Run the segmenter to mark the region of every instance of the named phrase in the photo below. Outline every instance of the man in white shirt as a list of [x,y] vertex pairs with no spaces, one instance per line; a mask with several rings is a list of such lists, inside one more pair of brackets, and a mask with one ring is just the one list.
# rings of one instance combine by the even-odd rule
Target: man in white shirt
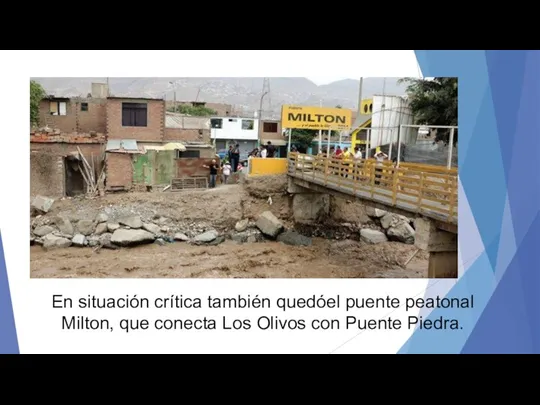
[[266,147],[263,146],[261,152],[260,151],[261,155],[261,158],[266,158],[267,156],[267,151]]
[[355,150],[354,159],[362,159],[362,153],[359,147],[357,147],[359,146],[355,147]]

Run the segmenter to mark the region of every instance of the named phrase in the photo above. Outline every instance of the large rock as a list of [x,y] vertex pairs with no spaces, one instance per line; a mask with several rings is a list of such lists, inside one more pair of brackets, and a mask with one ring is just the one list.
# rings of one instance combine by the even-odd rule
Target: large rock
[[70,247],[72,245],[72,241],[68,239],[55,236],[51,234],[47,234],[42,240],[42,244],[44,249],[49,250],[55,249],[66,248]]
[[101,247],[109,249],[117,249],[119,248],[115,245],[111,243],[112,235],[111,233],[105,233],[105,234],[100,235],[98,243]]
[[373,206],[367,206],[365,207],[366,213],[367,215],[374,218],[381,218],[387,214],[387,211],[372,207]]
[[248,227],[249,223],[249,219],[244,219],[242,220],[237,222],[235,226],[235,230],[238,232],[242,232],[246,230]]
[[385,242],[389,241],[387,237],[383,232],[371,229],[362,229],[360,232],[361,240],[367,243],[372,244],[376,244]]
[[311,246],[312,242],[312,239],[298,233],[294,231],[287,230],[279,235],[276,240],[288,245],[297,246]]
[[184,241],[185,242],[190,240],[190,239],[186,234],[182,233],[176,233],[174,236],[174,240],[180,241]]
[[112,235],[111,239],[111,243],[120,246],[129,246],[147,243],[151,243],[155,241],[155,236],[151,233],[147,231],[140,229],[117,229]]
[[415,231],[408,223],[404,222],[400,222],[395,226],[390,228],[387,232],[388,237],[390,240],[402,242],[408,244],[414,244],[415,240]]
[[87,236],[91,235],[94,232],[95,228],[95,224],[93,221],[89,220],[79,220],[77,224],[77,228],[80,234]]
[[120,228],[120,225],[117,223],[107,223],[107,227],[108,231],[112,233],[113,232]]
[[213,230],[209,231],[208,231],[196,236],[193,240],[196,243],[207,243],[211,242],[216,239],[219,235],[217,231]]
[[38,227],[32,232],[37,236],[42,237],[46,235],[50,234],[56,230],[53,227],[46,225],[43,226]]
[[46,197],[40,196],[36,196],[33,200],[31,206],[36,210],[42,213],[46,213],[51,209],[54,202],[54,200]]
[[394,227],[401,223],[408,223],[410,222],[409,218],[406,217],[402,215],[391,213],[387,213],[380,219],[381,225],[386,230],[392,227]]
[[82,247],[86,245],[86,238],[84,235],[80,234],[76,234],[72,239],[73,246],[74,245],[80,247]]
[[160,227],[157,225],[150,223],[145,223],[142,225],[143,229],[156,235],[160,233]]
[[59,230],[62,234],[71,235],[71,237],[74,233],[74,229],[69,219],[62,217],[58,217],[55,219],[55,223]]
[[108,227],[106,223],[98,223],[94,232],[95,235],[100,235],[107,232],[108,231]]
[[256,223],[257,228],[265,235],[270,237],[275,238],[283,231],[284,227],[280,220],[273,215],[271,211],[264,211],[259,217]]
[[99,224],[100,223],[104,223],[108,221],[108,215],[105,213],[99,213],[96,217],[95,222]]
[[119,223],[123,225],[127,226],[133,229],[137,229],[141,228],[143,224],[142,223],[140,216],[134,215],[132,216],[127,216],[120,219],[119,218]]

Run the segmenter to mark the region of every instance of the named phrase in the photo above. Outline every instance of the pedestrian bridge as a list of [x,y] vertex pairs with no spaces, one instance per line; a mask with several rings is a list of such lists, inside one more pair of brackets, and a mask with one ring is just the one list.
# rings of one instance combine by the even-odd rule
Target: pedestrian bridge
[[334,159],[297,153],[290,153],[288,159],[288,175],[294,179],[301,180],[305,186],[316,186],[319,192],[326,190],[353,196],[364,200],[405,211],[420,216],[426,217],[434,220],[452,233],[457,233],[458,173],[456,168],[448,169],[444,167],[411,163],[400,163],[398,168],[389,160],[378,164],[374,159],[350,160]]

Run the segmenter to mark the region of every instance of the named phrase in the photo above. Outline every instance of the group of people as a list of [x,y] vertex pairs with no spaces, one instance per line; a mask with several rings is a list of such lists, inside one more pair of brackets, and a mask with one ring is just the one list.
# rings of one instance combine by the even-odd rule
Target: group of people
[[259,158],[272,158],[276,157],[276,148],[272,145],[271,141],[267,141],[267,145],[261,145],[260,148],[256,148],[251,152],[249,153],[248,158],[258,157]]

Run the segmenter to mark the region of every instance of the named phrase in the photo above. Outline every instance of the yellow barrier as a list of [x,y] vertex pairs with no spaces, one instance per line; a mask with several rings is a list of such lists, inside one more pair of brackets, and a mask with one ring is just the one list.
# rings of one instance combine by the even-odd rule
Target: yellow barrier
[[282,158],[253,158],[249,160],[249,165],[250,169],[249,174],[254,176],[261,175],[269,175],[286,174],[288,167],[288,159]]

